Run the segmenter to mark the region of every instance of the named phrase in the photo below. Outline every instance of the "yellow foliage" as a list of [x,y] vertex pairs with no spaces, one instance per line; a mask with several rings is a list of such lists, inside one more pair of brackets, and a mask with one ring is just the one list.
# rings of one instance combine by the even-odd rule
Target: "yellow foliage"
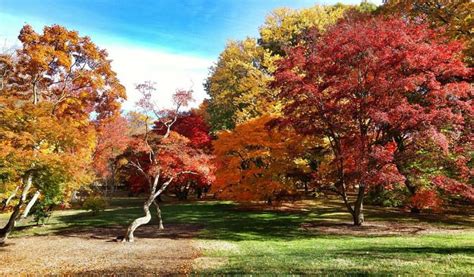
[[227,45],[225,49],[220,55],[218,62],[211,70],[211,74],[207,81],[206,87],[208,94],[212,97],[207,110],[211,110],[210,115],[210,119],[212,127],[217,130],[226,129],[232,129],[235,125],[267,113],[276,113],[278,106],[274,105],[276,97],[276,93],[272,89],[268,88],[268,84],[272,79],[270,70],[274,70],[273,62],[275,58],[271,56],[268,52],[258,45],[254,39],[248,38],[242,41],[230,41]]
[[275,9],[265,20],[264,25],[260,27],[261,44],[272,50],[276,54],[283,54],[284,48],[292,45],[292,44],[301,32],[310,28],[315,27],[322,31],[328,26],[336,23],[351,6],[339,4],[332,6],[324,6],[316,5],[316,6],[304,9],[296,9],[283,8]]

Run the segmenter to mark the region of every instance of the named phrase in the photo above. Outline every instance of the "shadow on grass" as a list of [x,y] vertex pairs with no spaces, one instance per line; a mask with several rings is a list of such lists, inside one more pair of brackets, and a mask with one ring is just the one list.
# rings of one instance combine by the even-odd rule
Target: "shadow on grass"
[[[299,238],[305,234],[299,228],[300,224],[305,220],[306,216],[302,214],[262,212],[250,212],[235,210],[236,204],[216,202],[197,202],[195,203],[162,205],[162,213],[165,227],[164,231],[153,232],[155,237],[178,238],[177,233],[180,229],[186,234],[191,228],[194,235],[200,238],[232,240],[257,239],[261,240],[272,239],[284,239]],[[143,215],[142,208],[115,208],[104,211],[94,216],[87,212],[70,215],[60,215],[55,219],[67,227],[56,230],[55,234],[64,234],[75,229],[95,229],[102,227],[114,229],[118,235],[123,235],[126,226],[136,218]],[[137,229],[137,237],[143,236],[148,237],[140,232],[149,226],[157,231],[157,217],[153,214],[152,220],[148,225]],[[167,229],[176,230],[176,232],[167,233]],[[201,231],[196,232],[196,228]],[[113,226],[122,226],[118,228]]]
[[205,226],[205,230],[199,233],[198,237],[208,239],[235,240],[248,240],[246,239],[260,240],[297,239],[305,235],[299,227],[307,217],[309,213],[302,213],[298,214],[292,213],[252,211],[243,211],[236,209],[236,204],[226,203],[197,203],[193,204],[184,204],[169,206],[164,206],[163,210],[167,221],[172,222],[184,222],[192,224],[199,224]]
[[[204,239],[214,239],[234,241],[247,240],[287,240],[316,237],[331,237],[351,234],[324,232],[321,228],[329,225],[337,229],[344,228],[351,231],[355,229],[350,224],[351,218],[337,199],[323,202],[318,202],[302,211],[279,211],[251,209],[230,202],[208,201],[181,203],[165,203],[161,205],[165,228],[165,232],[157,231],[157,222],[154,209],[152,209],[152,220],[147,228],[152,228],[148,233],[140,234],[142,227],[137,230],[137,236],[179,238],[178,232],[184,232],[184,237],[188,236],[188,230],[192,230],[192,235]],[[127,198],[123,199],[112,199],[111,208],[94,215],[84,211],[73,212],[64,214],[59,212],[54,217],[54,221],[49,226],[52,232],[58,234],[66,234],[78,230],[99,228],[98,237],[104,228],[108,228],[118,236],[123,235],[125,229],[134,219],[143,215],[143,211],[141,207],[143,200],[138,198]],[[399,210],[374,207],[367,207],[366,216],[371,222],[378,221],[388,221],[394,224],[407,222],[415,224],[424,223],[440,223],[448,225],[451,229],[456,228],[473,227],[471,216],[458,217],[435,215],[413,215]],[[367,237],[390,236],[395,234],[365,234],[365,228],[359,234]],[[308,231],[304,226],[309,224],[316,227]],[[173,232],[166,232],[167,227],[171,227]]]
[[391,221],[434,224],[439,225],[450,225],[462,227],[474,227],[474,216],[471,209],[470,212],[466,206],[465,211],[459,210],[454,213],[451,211],[445,214],[433,213],[423,213],[417,214],[399,209],[370,206],[365,213],[366,218],[370,220],[382,221],[386,220]]
[[[179,239],[179,240],[186,239],[191,239],[195,237],[197,233],[201,230],[200,226],[185,224],[176,224],[178,225],[169,224],[165,230],[159,230],[157,225],[152,225],[150,224],[142,226],[135,231],[134,236],[137,238],[156,238]],[[76,237],[90,239],[105,240],[109,242],[120,242],[125,234],[127,228],[124,226],[109,226],[105,227],[98,227],[76,228],[70,228],[58,231],[54,234],[61,236],[68,237]]]

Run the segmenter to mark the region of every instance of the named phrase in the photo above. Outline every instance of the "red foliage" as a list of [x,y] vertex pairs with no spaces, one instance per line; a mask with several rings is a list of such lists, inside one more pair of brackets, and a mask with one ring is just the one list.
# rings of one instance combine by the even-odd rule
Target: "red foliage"
[[474,73],[462,63],[462,43],[449,41],[424,25],[397,19],[374,18],[344,19],[319,37],[309,40],[290,50],[287,57],[280,62],[273,85],[281,91],[280,96],[287,104],[284,108],[285,123],[289,123],[302,133],[322,136],[329,140],[334,159],[329,176],[334,176],[333,183],[364,186],[383,185],[389,186],[394,183],[402,182],[406,178],[399,172],[400,162],[406,159],[407,148],[415,138],[426,137],[444,151],[448,151],[450,138],[444,134],[449,127],[449,132],[461,134],[468,124],[465,119],[473,115],[472,96],[473,89],[469,83]]
[[[141,165],[142,169],[150,176],[156,176],[160,170],[160,179],[165,180],[172,178],[174,179],[170,186],[176,186],[182,184],[186,184],[188,180],[194,180],[198,186],[208,186],[214,179],[214,167],[211,160],[211,156],[198,149],[194,148],[190,142],[190,140],[176,132],[172,131],[168,137],[158,141],[151,139],[151,146],[156,149],[156,159],[151,163],[147,152],[139,151],[133,154],[133,160]],[[132,169],[129,174],[128,182],[132,191],[137,192],[149,191],[148,182],[142,174],[134,169]],[[186,174],[180,174],[184,172],[191,172]]]
[[112,169],[111,164],[115,162],[115,158],[122,153],[129,146],[130,140],[128,133],[128,127],[126,119],[120,116],[116,116],[103,122],[98,128],[98,136],[97,143],[94,154],[94,167],[99,177],[104,178],[110,177]]
[[[179,116],[176,121],[172,126],[172,130],[176,132],[189,139],[192,146],[196,148],[205,149],[210,149],[211,147],[212,138],[209,134],[210,129],[208,125],[204,120],[202,116],[198,114],[193,111],[186,113]],[[156,122],[154,128],[156,132],[163,135],[166,131],[165,126],[160,122]]]
[[[189,140],[185,147],[196,151],[201,153],[207,159],[209,153],[210,155],[212,139],[209,133],[209,127],[202,117],[202,116],[193,111],[181,114],[177,117],[176,122],[172,125],[171,130]],[[190,182],[192,182],[194,188],[199,187],[203,188],[208,187],[213,179],[213,175],[206,176],[199,174],[186,174],[184,175],[180,175],[172,184],[172,186],[186,185]],[[167,132],[166,127],[161,121],[156,121],[152,131],[159,135],[163,135]],[[212,167],[212,171],[214,171],[213,165],[211,165],[209,160],[202,160],[200,162]]]
[[432,182],[435,186],[443,191],[448,194],[461,196],[462,197],[468,200],[473,203],[474,203],[474,187],[471,186],[445,176],[437,176],[432,179]]
[[437,193],[435,191],[427,190],[421,190],[411,197],[408,207],[412,209],[413,210],[417,210],[419,211],[427,209],[436,210],[434,211],[439,210],[442,205],[442,201],[439,197]]
[[137,106],[141,108],[147,122],[151,115],[155,116],[155,127],[151,130],[146,130],[146,134],[136,137],[132,142],[126,155],[131,169],[128,181],[133,192],[148,191],[155,181],[159,184],[158,188],[165,183],[170,182],[170,186],[176,186],[191,180],[198,184],[207,185],[211,183],[214,177],[214,168],[211,161],[211,157],[208,153],[210,149],[206,149],[211,142],[207,132],[208,128],[201,117],[193,112],[180,117],[179,108],[188,104],[192,99],[192,91],[177,90],[173,96],[175,108],[171,110],[158,109],[152,100],[152,94],[155,90],[153,83],[147,82],[136,86],[143,97],[137,102]]

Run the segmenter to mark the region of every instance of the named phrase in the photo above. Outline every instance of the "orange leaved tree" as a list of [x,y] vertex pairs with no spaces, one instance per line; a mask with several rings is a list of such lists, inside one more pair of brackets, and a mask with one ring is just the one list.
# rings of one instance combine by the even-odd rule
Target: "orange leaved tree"
[[36,201],[41,193],[47,193],[53,191],[65,194],[73,187],[88,183],[92,180],[91,157],[95,143],[95,131],[96,123],[91,120],[94,115],[99,123],[116,114],[119,110],[121,100],[125,98],[125,90],[118,80],[105,51],[94,45],[88,37],[81,37],[77,32],[68,30],[58,25],[46,26],[41,34],[35,32],[30,25],[22,27],[19,37],[22,46],[11,56],[2,55],[0,62],[1,78],[0,123],[0,185],[18,188],[13,191],[20,195],[8,222],[0,231],[0,243],[4,242],[14,226],[22,209],[27,213],[32,204],[27,205],[29,193],[36,191],[30,202]]
[[236,126],[233,131],[223,131],[218,134],[218,139],[213,143],[216,166],[216,179],[212,189],[222,198],[227,198],[239,200],[265,200],[270,202],[281,193],[295,193],[298,182],[294,177],[301,176],[311,173],[311,157],[307,155],[318,150],[318,141],[309,139],[297,134],[292,128],[271,128],[274,119],[269,115],[265,115]]

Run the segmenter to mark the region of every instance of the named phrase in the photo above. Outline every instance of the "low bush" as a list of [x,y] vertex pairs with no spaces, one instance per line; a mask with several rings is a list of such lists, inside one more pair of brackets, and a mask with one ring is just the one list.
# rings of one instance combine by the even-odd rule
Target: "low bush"
[[93,215],[95,215],[104,210],[107,208],[108,204],[107,200],[102,197],[98,196],[93,196],[88,198],[83,202],[82,208],[86,210],[91,211]]

